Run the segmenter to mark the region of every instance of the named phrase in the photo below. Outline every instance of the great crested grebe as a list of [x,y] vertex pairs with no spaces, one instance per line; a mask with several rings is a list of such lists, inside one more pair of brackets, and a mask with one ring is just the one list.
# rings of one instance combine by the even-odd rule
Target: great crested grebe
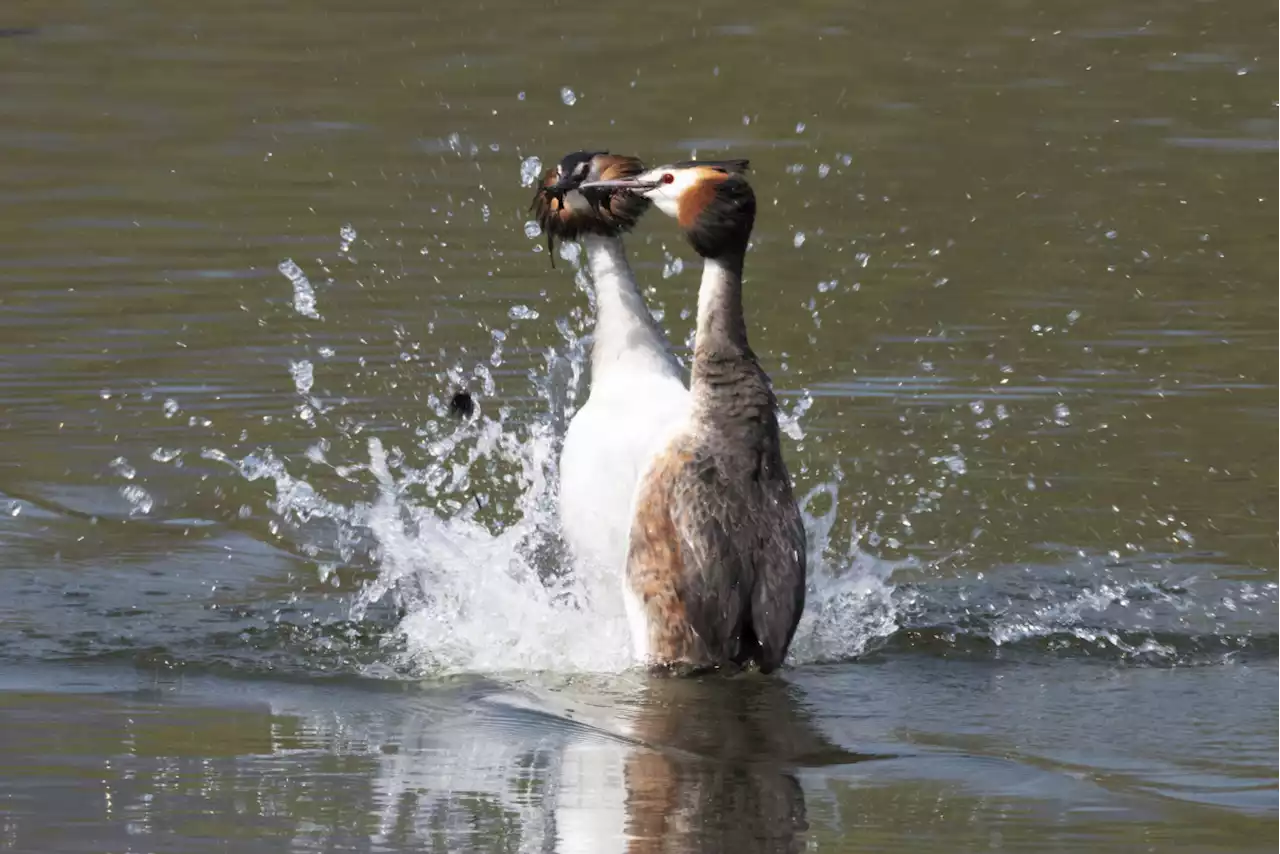
[[674,423],[681,423],[689,411],[690,399],[682,368],[639,291],[626,257],[621,235],[632,227],[650,205],[642,196],[626,193],[585,196],[578,188],[584,181],[628,178],[644,169],[638,159],[601,152],[573,152],[545,173],[533,204],[551,249],[556,238],[582,242],[595,298],[595,321],[591,349],[588,399],[570,420],[560,458],[560,513],[562,529],[576,565],[600,578],[620,577],[631,523],[630,506],[640,474]]
[[700,287],[691,385],[692,407],[648,463],[635,494],[626,566],[626,601],[637,656],[653,665],[695,670],[754,662],[765,673],[782,664],[804,607],[806,536],[782,454],[775,399],[770,382],[749,345],[742,305],[742,271],[756,208],[754,193],[744,176],[747,160],[712,162],[682,162],[624,178],[582,182],[580,190],[594,198],[601,192],[645,198],[675,219],[705,264]]

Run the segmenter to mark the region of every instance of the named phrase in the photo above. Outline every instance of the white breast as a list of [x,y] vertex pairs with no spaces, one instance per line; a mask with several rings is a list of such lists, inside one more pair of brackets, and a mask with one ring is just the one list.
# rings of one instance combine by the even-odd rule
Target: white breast
[[690,395],[681,382],[665,375],[632,375],[626,382],[593,387],[588,401],[571,422],[561,454],[561,525],[578,569],[603,580],[620,579],[624,568],[631,520],[631,505],[639,478],[674,426],[685,423],[690,407]]
[[[590,606],[606,618],[625,619],[633,609],[622,594],[633,497],[641,475],[674,427],[685,423],[691,408],[691,398],[665,335],[653,320],[631,273],[620,238],[587,236],[583,240],[596,299],[588,401],[571,420],[563,446],[560,463],[560,515],[562,531],[574,557],[574,569],[591,595]],[[647,640],[647,630],[636,634],[636,624],[629,620],[636,645]]]

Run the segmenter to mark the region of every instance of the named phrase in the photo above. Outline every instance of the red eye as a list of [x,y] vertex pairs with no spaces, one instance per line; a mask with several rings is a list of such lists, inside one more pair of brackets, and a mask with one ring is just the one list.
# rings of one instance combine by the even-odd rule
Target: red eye
[[661,183],[666,184],[670,184],[674,182],[675,176],[671,173],[664,173],[661,178]]

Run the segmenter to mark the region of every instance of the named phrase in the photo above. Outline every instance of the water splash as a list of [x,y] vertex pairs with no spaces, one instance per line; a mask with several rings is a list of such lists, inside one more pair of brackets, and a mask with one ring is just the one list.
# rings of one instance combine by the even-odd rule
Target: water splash
[[[535,156],[528,156],[521,161],[520,168],[520,179],[522,187],[532,187],[540,179],[542,172],[542,163],[539,157]],[[528,229],[526,225],[526,234]]]
[[[315,560],[322,581],[335,582],[335,568],[367,566],[371,571],[349,605],[352,621],[375,619],[387,624],[381,668],[409,675],[504,671],[619,672],[634,665],[619,579],[576,575],[571,569],[558,533],[558,456],[564,429],[583,392],[590,313],[575,312],[554,322],[562,345],[544,350],[544,363],[521,379],[501,370],[507,329],[491,329],[492,352],[468,369],[458,363],[436,375],[441,394],[431,396],[431,413],[408,445],[357,436],[345,422],[324,420],[318,405],[313,424],[326,450],[306,455],[275,454],[269,446],[238,457],[207,447],[201,457],[231,467],[242,479],[270,484],[271,530],[298,541],[297,551]],[[887,579],[895,565],[869,558],[835,535],[840,495],[839,472],[832,481],[817,486],[803,501],[810,542],[807,608],[792,649],[792,663],[847,659],[896,629],[893,589]],[[482,399],[531,398],[539,403],[516,414],[502,406],[459,420],[448,413],[451,390],[477,386]],[[298,359],[288,365],[297,393],[309,402],[317,368],[309,359]],[[785,418],[789,435],[804,436],[800,423],[813,400],[806,393]],[[560,253],[576,270],[576,282],[589,293],[578,245],[565,242]],[[533,323],[539,312],[518,305],[506,323]],[[497,377],[523,386],[499,391]],[[357,459],[335,460],[342,446]],[[353,485],[362,499],[351,500]]]
[[339,230],[340,239],[339,254],[344,254],[349,252],[351,246],[358,236],[356,229],[350,224],[344,224]]
[[312,364],[308,359],[290,362],[290,373],[294,380],[297,393],[301,395],[306,395],[310,393],[314,380],[314,369]]
[[[367,540],[376,558],[376,576],[361,589],[352,606],[351,619],[360,620],[377,607],[391,605],[400,616],[394,628],[393,668],[410,674],[521,671],[619,672],[634,665],[618,583],[568,571],[556,533],[556,463],[559,441],[546,423],[514,428],[484,417],[438,442],[434,450],[447,453],[469,446],[464,463],[413,469],[377,438],[368,440],[368,462],[361,467],[374,478],[377,492],[370,502],[345,506],[324,498],[309,482],[289,475],[283,462],[266,453],[231,462],[245,478],[274,480],[276,496],[271,509],[293,523],[337,522],[347,543]],[[831,547],[839,500],[838,482],[817,486],[803,502],[810,543],[808,602],[791,654],[792,663],[849,659],[897,628],[889,574],[897,565],[873,559],[851,547],[839,553]],[[493,528],[479,520],[479,511],[497,497],[487,487],[470,483],[469,471],[487,455],[519,467],[512,523]],[[424,485],[439,495],[472,486],[475,499],[449,513],[446,502],[411,498]],[[829,507],[823,515],[812,514],[809,506],[825,498]]]
[[294,309],[297,313],[312,319],[321,319],[317,310],[315,293],[306,275],[292,259],[285,259],[279,263],[278,270],[293,284],[294,294],[293,303]]
[[146,489],[137,485],[132,484],[121,487],[120,494],[131,506],[129,512],[129,516],[146,515],[152,511],[155,501]]

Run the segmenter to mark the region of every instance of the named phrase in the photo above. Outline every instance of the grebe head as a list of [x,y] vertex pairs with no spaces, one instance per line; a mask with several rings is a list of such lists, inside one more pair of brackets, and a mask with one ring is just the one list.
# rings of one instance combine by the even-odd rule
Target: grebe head
[[696,251],[704,257],[715,257],[744,248],[753,226],[756,206],[754,194],[745,176],[749,163],[745,160],[687,161],[659,167],[629,177],[584,181],[579,184],[579,191],[592,195],[610,191],[613,195],[638,197],[651,201],[666,214],[675,218]]
[[532,208],[540,225],[548,237],[548,249],[553,250],[555,239],[572,240],[587,234],[616,236],[632,228],[649,207],[649,201],[642,196],[630,193],[619,193],[583,191],[581,186],[588,181],[607,181],[631,178],[643,172],[643,165],[637,158],[603,152],[578,151],[565,156],[560,163],[546,171],[533,199]]

